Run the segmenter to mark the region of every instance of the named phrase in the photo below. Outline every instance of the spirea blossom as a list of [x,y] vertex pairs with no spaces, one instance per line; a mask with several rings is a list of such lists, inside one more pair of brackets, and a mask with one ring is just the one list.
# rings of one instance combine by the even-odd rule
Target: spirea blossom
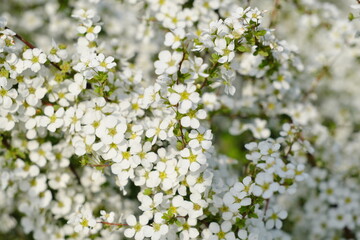
[[166,0],[124,1],[102,0],[56,1],[7,1],[0,15],[0,210],[0,238],[59,239],[202,239],[207,240],[304,239],[360,239],[358,174],[359,170],[359,91],[356,87],[359,74],[359,30],[357,5],[353,5],[349,14],[335,3],[323,1],[276,1],[273,7],[260,1],[248,3],[232,0]]

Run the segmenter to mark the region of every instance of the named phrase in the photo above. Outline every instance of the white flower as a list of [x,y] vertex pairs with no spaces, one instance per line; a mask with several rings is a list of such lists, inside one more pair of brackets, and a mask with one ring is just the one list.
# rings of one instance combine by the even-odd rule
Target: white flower
[[261,172],[256,176],[255,181],[256,184],[253,189],[253,194],[256,196],[261,196],[266,199],[270,198],[273,194],[275,192],[279,189],[279,184],[273,180],[273,175],[262,172]]
[[15,45],[14,37],[16,34],[16,33],[9,29],[3,29],[3,30],[0,28],[1,29],[0,34],[0,53],[3,52],[5,47],[13,48],[14,43]]
[[225,204],[229,207],[232,212],[236,212],[240,209],[239,208],[243,206],[247,206],[251,204],[251,199],[247,197],[248,195],[249,194],[245,191],[245,186],[240,182],[236,182],[229,192],[225,193],[225,194],[223,198],[224,205]]
[[235,56],[235,54],[234,50],[235,46],[234,41],[231,41],[228,45],[224,38],[216,38],[214,42],[215,44],[214,50],[221,56],[218,60],[219,64],[220,63],[230,62]]
[[96,68],[96,70],[103,72],[105,72],[112,68],[116,66],[116,64],[114,61],[114,57],[110,56],[109,56],[105,58],[105,55],[101,53],[102,54],[97,55],[95,59],[92,59],[92,60],[89,65],[91,67]]
[[66,188],[67,185],[70,180],[70,177],[68,173],[52,172],[49,175],[49,186],[53,189],[57,189]]
[[206,156],[203,154],[199,152],[194,152],[194,150],[189,150],[188,148],[184,148],[180,153],[182,157],[188,161],[189,161],[190,165],[189,167],[190,171],[194,172],[200,169],[200,167],[206,163]]
[[77,18],[83,20],[91,19],[95,17],[96,13],[94,9],[87,9],[81,8],[79,9],[74,9],[74,11],[72,15],[70,15],[74,18]]
[[357,9],[355,10],[360,9],[360,4],[355,4],[357,5],[354,4],[349,6],[353,9]]
[[41,126],[46,127],[49,131],[54,132],[64,124],[64,119],[63,121],[64,112],[65,114],[64,108],[59,108],[55,113],[54,107],[52,106],[47,106],[44,109],[44,113],[46,115],[41,118]]
[[266,127],[267,121],[256,118],[254,121],[254,125],[250,125],[250,129],[252,132],[255,138],[260,139],[265,139],[269,137],[270,135],[270,130],[267,128]]
[[172,49],[175,49],[180,47],[181,45],[181,40],[184,39],[185,35],[185,32],[183,28],[178,28],[170,32],[166,33],[165,38],[164,46],[171,46]]
[[301,164],[297,165],[294,172],[295,172],[295,180],[300,182],[301,181],[305,180],[308,176],[308,175],[309,174],[305,173],[305,165]]
[[243,240],[247,239],[248,235],[247,231],[243,229],[240,229],[238,232],[238,237],[242,240]]
[[150,218],[152,218],[154,213],[157,209],[158,206],[163,202],[164,198],[163,193],[158,193],[151,197],[146,195],[140,196],[142,197],[138,199],[141,203],[142,204],[138,207]]
[[166,131],[170,123],[168,119],[165,119],[161,121],[159,118],[157,118],[150,122],[150,128],[147,130],[145,135],[149,138],[153,138],[152,143],[153,144],[155,144],[158,138],[161,140],[165,140],[167,137],[167,131]]
[[111,223],[114,222],[115,213],[113,212],[109,212],[108,214],[105,210],[101,210],[100,212],[101,216],[100,217],[103,221]]
[[181,84],[177,85],[176,83],[172,88],[173,92],[170,93],[169,100],[170,104],[173,105],[179,104],[178,109],[180,113],[184,114],[188,112],[192,107],[196,107],[197,103],[200,101],[199,94],[196,90],[196,86],[192,84],[185,85]]
[[38,166],[43,167],[44,167],[48,160],[49,161],[53,161],[55,158],[52,151],[52,147],[50,142],[46,142],[40,145],[36,140],[35,140],[28,142],[28,148],[30,151],[29,157],[31,161],[37,164]]
[[52,41],[52,50],[51,48],[50,52],[48,56],[48,59],[52,62],[58,63],[59,62],[62,60],[66,59],[68,56],[68,54],[65,48],[67,47],[64,45],[59,45],[59,47],[53,39]]
[[196,130],[191,130],[191,132],[189,134],[189,138],[191,139],[189,142],[189,146],[192,148],[196,148],[200,146],[204,149],[207,150],[212,146],[212,141],[213,135],[210,129],[206,129],[202,127],[201,127]]
[[236,91],[236,89],[233,85],[232,83],[235,79],[236,74],[235,73],[233,70],[222,70],[221,73],[221,82],[224,86],[225,87],[224,90],[227,95],[234,95]]
[[186,220],[183,218],[182,218],[178,221],[180,221],[178,231],[180,231],[180,239],[194,239],[199,236],[199,232],[196,228],[197,220],[194,218],[189,218]]
[[39,100],[43,98],[47,92],[47,89],[43,87],[44,79],[43,77],[36,77],[31,79],[25,78],[25,79],[24,83],[19,83],[19,94],[21,94],[29,105],[34,106],[39,102]]
[[68,88],[70,93],[71,93],[76,96],[80,94],[85,88],[86,90],[86,86],[87,82],[86,79],[84,79],[83,75],[79,73],[76,73],[74,76],[74,82],[71,83]]
[[152,227],[148,226],[149,219],[146,215],[142,215],[139,217],[139,221],[137,223],[135,216],[133,215],[129,215],[126,219],[126,221],[129,226],[130,227],[125,230],[124,235],[128,238],[133,238],[136,240],[141,240],[145,238],[143,237],[151,237],[154,231],[153,231]]
[[57,201],[53,201],[52,204],[51,211],[56,217],[60,217],[65,215],[69,213],[71,211],[72,201],[64,192],[58,192],[58,193],[56,196]]
[[166,73],[164,74],[173,74],[177,72],[178,70],[178,65],[182,59],[184,53],[180,52],[176,52],[176,51],[172,53],[170,51],[164,50],[166,51],[161,51],[159,54],[159,60],[155,61],[154,65],[156,69],[155,73],[159,75]]
[[235,240],[236,238],[234,232],[231,231],[232,225],[230,221],[225,221],[221,223],[221,225],[215,222],[211,222],[209,226],[209,228],[212,233],[211,237],[210,235],[210,240],[219,240],[223,239],[230,240]]
[[166,235],[168,233],[169,229],[168,225],[166,224],[164,219],[162,218],[163,214],[159,212],[157,212],[154,217],[154,221],[152,225],[153,227],[153,233],[151,237],[152,240],[158,240],[162,238],[162,236]]
[[262,13],[256,8],[254,9],[248,9],[250,10],[246,12],[246,19],[249,23],[251,21],[255,22],[260,23],[262,18]]
[[18,96],[18,92],[9,84],[5,85],[7,86],[1,87],[0,88],[0,106],[4,107],[3,108],[8,110],[13,108],[17,105],[13,102],[15,102],[15,98]]
[[33,178],[28,179],[25,181],[21,182],[20,186],[19,186],[21,190],[28,193],[30,197],[35,197],[39,195],[39,194],[47,189],[47,185],[46,183],[47,179],[45,175],[41,174]]
[[119,143],[124,139],[124,135],[127,129],[126,120],[123,118],[118,118],[114,116],[110,115],[111,116],[106,116],[105,118],[101,119],[99,128],[96,130],[96,134],[101,140],[104,144]]
[[278,229],[281,229],[282,225],[282,221],[280,220],[284,220],[287,216],[287,212],[285,210],[281,210],[279,207],[275,206],[267,210],[266,215],[266,227],[267,229],[271,229],[275,227]]
[[151,151],[152,145],[151,143],[147,141],[142,145],[138,143],[133,144],[131,147],[130,151],[133,156],[132,157],[132,161],[140,164],[140,163],[145,167],[149,167],[153,166],[151,164],[155,162],[158,158],[156,153],[152,152]]
[[78,108],[71,107],[66,110],[64,118],[64,123],[65,127],[69,127],[69,132],[71,133],[78,132],[82,129],[81,124],[81,118],[83,117],[84,113],[82,109]]
[[23,54],[23,58],[25,59],[24,63],[24,67],[27,68],[32,68],[30,69],[34,72],[38,72],[40,70],[41,66],[42,63],[43,65],[46,61],[46,55],[40,49],[36,48],[32,49],[27,49]]
[[181,118],[180,122],[183,127],[190,127],[194,129],[198,129],[200,127],[200,123],[199,119],[205,119],[207,115],[206,116],[206,111],[202,109],[201,109],[197,111],[195,110],[190,110],[187,115]]
[[224,24],[222,19],[217,20],[219,21],[213,21],[210,23],[209,30],[210,34],[215,35],[219,37],[223,37],[229,33],[229,28]]
[[260,154],[264,155],[268,155],[274,157],[279,157],[279,154],[280,144],[272,142],[273,141],[263,141],[258,144],[259,151],[260,149]]
[[75,150],[75,154],[79,156],[85,155],[87,153],[92,153],[92,147],[95,141],[95,135],[87,135],[83,137],[78,136],[74,137],[73,140],[72,144],[73,144]]
[[160,187],[165,191],[166,191],[172,188],[177,182],[177,173],[175,170],[175,166],[173,165],[169,162],[163,163],[165,162],[158,162],[155,168],[157,171],[158,178],[161,180]]
[[195,80],[199,78],[199,77],[203,77],[205,78],[209,76],[209,74],[205,72],[208,67],[208,64],[204,64],[203,62],[204,62],[203,58],[197,57],[193,58],[195,59],[184,60],[181,67],[181,73],[185,74],[186,73],[190,73],[191,75],[191,79]]
[[73,224],[75,232],[80,232],[86,234],[88,234],[93,227],[95,227],[96,223],[96,221],[91,212],[89,209],[84,207],[85,208],[82,208],[78,211],[72,214],[69,220],[68,221],[69,224]]
[[204,209],[208,206],[208,202],[203,199],[202,198],[200,193],[193,193],[190,195],[190,199],[192,204],[192,209],[190,209],[189,213],[189,217],[195,219],[203,215],[203,209]]
[[101,30],[101,26],[97,25],[94,26],[92,22],[93,21],[87,21],[83,22],[83,25],[82,25],[77,28],[78,32],[85,35],[86,39],[90,41],[94,41],[97,37],[98,34]]
[[220,101],[218,99],[217,95],[213,93],[209,93],[205,92],[206,93],[202,94],[202,103],[203,103],[206,110],[211,111],[218,110],[220,107]]

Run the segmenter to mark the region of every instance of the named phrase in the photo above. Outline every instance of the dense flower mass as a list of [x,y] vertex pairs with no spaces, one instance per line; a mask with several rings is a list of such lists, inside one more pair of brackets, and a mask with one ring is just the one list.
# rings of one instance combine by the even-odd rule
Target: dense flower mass
[[71,1],[49,0],[15,0],[0,4],[0,216],[0,239],[141,239],[161,240],[165,239],[244,240],[299,239],[360,239],[359,134],[360,109],[357,82],[359,74],[360,44],[359,4],[349,2],[352,8],[344,9],[326,1],[304,0],[283,1],[193,0],[87,0]]

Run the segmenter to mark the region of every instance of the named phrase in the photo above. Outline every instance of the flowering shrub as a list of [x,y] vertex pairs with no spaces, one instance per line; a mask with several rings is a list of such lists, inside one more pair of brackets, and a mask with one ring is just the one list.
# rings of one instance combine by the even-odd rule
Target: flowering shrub
[[0,129],[1,133],[0,176],[0,235],[1,239],[190,239],[228,240],[304,239],[360,239],[359,143],[360,95],[356,86],[360,68],[358,4],[344,10],[330,3],[310,0],[244,2],[232,0],[147,0],[143,1],[89,0],[70,1],[14,0],[4,6],[0,23]]

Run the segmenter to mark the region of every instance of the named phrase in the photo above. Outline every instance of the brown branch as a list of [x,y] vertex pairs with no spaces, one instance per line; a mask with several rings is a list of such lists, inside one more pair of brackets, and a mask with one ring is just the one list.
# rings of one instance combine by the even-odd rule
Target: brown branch
[[269,205],[270,199],[266,199],[265,207],[264,210],[264,214],[263,218],[265,218],[266,213],[269,207]]
[[183,130],[180,120],[179,121],[179,126],[181,134],[181,136],[183,147],[184,149],[186,146],[186,142],[183,134]]
[[[216,69],[216,68],[219,64],[219,62],[216,62],[211,68],[209,71],[209,77]],[[206,77],[203,82],[200,88],[200,90],[204,88],[207,84],[208,80],[208,77]]]
[[81,180],[78,173],[77,172],[75,168],[71,163],[69,166],[69,168],[76,178],[79,185],[83,185],[81,183]]
[[280,0],[274,0],[274,6],[270,16],[270,19],[269,28],[275,27],[274,26],[276,23],[276,19],[278,14],[278,10],[279,10],[281,6],[280,4]]
[[251,3],[251,0],[247,0],[247,6],[245,7],[250,7]]
[[110,164],[87,164],[87,166],[94,167],[109,167],[112,165]]
[[11,149],[11,146],[7,140],[3,135],[2,137],[2,145],[6,147],[7,149]]
[[303,100],[305,100],[309,97],[311,93],[315,92],[316,89],[319,84],[321,79],[326,76],[326,74],[323,70],[322,72],[318,74],[310,89],[306,92],[305,93],[303,97]]
[[101,222],[97,222],[99,223],[108,225],[117,226],[128,226],[128,224],[113,223],[102,221]]
[[[182,127],[180,119],[178,121],[180,133],[181,133],[181,138],[183,146],[183,148],[185,148],[187,143],[186,144],[185,138],[183,132],[183,127]],[[176,112],[178,112],[179,102],[176,106]]]
[[[187,45],[186,48],[183,44],[183,49],[184,49],[182,58],[180,62],[179,63],[178,71],[181,73],[181,68],[184,61],[187,53],[186,51]],[[177,76],[176,84],[179,84],[179,76]]]
[[208,79],[208,77],[206,77],[203,82],[200,88],[201,89],[205,87],[207,83]]
[[[26,40],[20,35],[16,33],[15,34],[15,38],[16,38],[22,42],[31,49],[33,49],[37,47],[35,46],[28,41]],[[56,63],[49,61],[51,65],[52,65],[56,68],[61,71],[61,69]],[[10,29],[7,27],[5,27],[5,29]]]

